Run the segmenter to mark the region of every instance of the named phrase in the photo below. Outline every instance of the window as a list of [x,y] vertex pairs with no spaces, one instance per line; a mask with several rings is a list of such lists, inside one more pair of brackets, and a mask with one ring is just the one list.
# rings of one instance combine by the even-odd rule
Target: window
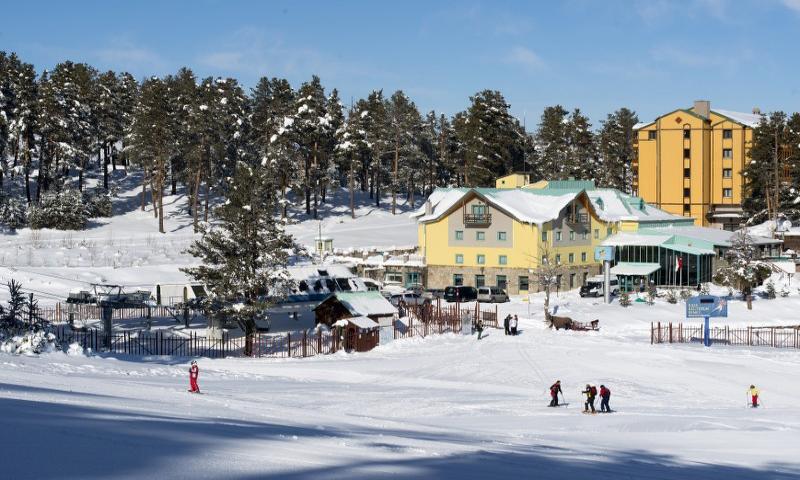
[[574,231],[570,231],[569,233],[569,237],[570,241],[574,241],[575,239],[575,233]]
[[500,255],[498,259],[499,266],[500,265],[507,265],[507,256],[505,255]]
[[458,240],[463,240],[464,238],[464,233],[462,230],[459,230],[455,231],[455,239]]
[[684,129],[683,132],[683,138],[686,139],[690,139],[691,137],[691,130],[687,129]]
[[683,173],[683,177],[686,178],[691,178],[691,169],[689,168],[684,168]]
[[582,231],[582,238],[583,240],[587,240],[589,236],[589,232],[588,231],[584,231],[583,233]]
[[464,258],[463,254],[456,254],[455,257],[455,263],[458,264],[463,264],[464,262]]
[[726,198],[732,198],[732,189],[730,188],[724,188],[723,191],[723,197]]
[[529,277],[527,276],[520,276],[518,279],[519,290],[522,291],[528,291],[529,289]]
[[599,238],[599,229],[594,229],[594,238],[597,239]]
[[476,240],[481,241],[485,240],[485,232],[481,231],[477,231],[476,234]]
[[561,264],[561,256],[560,254],[556,254],[555,258],[556,264]]
[[546,231],[542,231],[541,236],[541,241],[543,242],[547,242],[547,233]]
[[732,169],[728,168],[724,168],[722,172],[722,174],[723,178],[732,178]]
[[657,131],[655,130],[651,130],[649,131],[648,132],[648,140],[653,140],[657,139]]
[[463,286],[463,274],[453,274],[453,285],[456,286]]
[[556,237],[555,238],[556,241],[561,241],[562,237],[562,232],[560,231],[556,231],[558,232],[555,232]]
[[723,148],[722,154],[723,158],[731,158],[733,157],[732,153],[732,149],[726,149],[728,148],[724,149]]
[[471,206],[471,210],[473,215],[481,215],[481,216],[486,214],[486,206],[482,204],[476,204]]
[[571,273],[569,277],[569,288],[571,289],[575,288],[575,281],[576,275],[575,273]]
[[500,241],[506,241],[507,239],[507,233],[503,231],[501,231],[497,233],[497,239]]
[[691,205],[689,204],[684,204],[683,206],[683,210],[684,214],[690,213],[691,211]]
[[722,138],[725,139],[732,139],[732,130],[730,129],[724,129],[722,134]]
[[568,256],[568,261],[570,264],[574,263],[574,255],[573,253],[569,253]]
[[688,159],[691,158],[691,150],[688,148],[684,148],[683,151],[683,157],[684,159]]
[[385,280],[388,282],[395,282],[399,283],[402,282],[402,274],[398,272],[386,272],[385,276]]
[[497,275],[496,278],[496,286],[501,289],[506,290],[507,288],[507,276],[505,275]]
[[483,254],[478,254],[476,258],[477,264],[481,265],[485,264],[485,255]]
[[560,287],[562,283],[562,279],[563,275],[562,274],[558,274],[556,278],[556,285],[557,289],[560,288]]
[[587,254],[586,252],[582,252],[581,255],[581,262],[585,263],[587,260]]
[[420,273],[418,272],[407,272],[406,275],[406,281],[408,285],[418,284],[421,283],[420,280]]
[[475,276],[475,287],[478,288],[485,286],[485,275],[479,274]]
[[607,227],[607,236],[613,235],[612,234],[612,227]]
[[683,196],[686,197],[690,197],[690,192],[691,194],[690,188],[684,188],[683,191]]

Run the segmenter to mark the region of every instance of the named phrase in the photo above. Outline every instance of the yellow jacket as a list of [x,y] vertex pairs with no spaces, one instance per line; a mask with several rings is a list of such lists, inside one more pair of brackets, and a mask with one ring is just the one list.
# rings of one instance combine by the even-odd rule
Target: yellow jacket
[[747,390],[747,392],[752,396],[758,396],[759,394],[759,392],[758,388],[754,387]]

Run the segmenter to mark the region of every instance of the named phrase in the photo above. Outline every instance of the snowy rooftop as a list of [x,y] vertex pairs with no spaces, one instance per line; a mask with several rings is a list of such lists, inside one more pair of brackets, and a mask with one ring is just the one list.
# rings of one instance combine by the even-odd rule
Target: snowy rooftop
[[762,118],[762,114],[757,114],[740,112],[725,110],[717,109],[715,108],[710,111],[729,118],[737,122],[742,124],[753,128],[757,126],[760,122]]
[[352,315],[360,315],[364,316],[373,315],[378,316],[393,315],[397,313],[397,309],[378,292],[372,291],[367,292],[341,292],[336,294],[336,298],[345,306]]

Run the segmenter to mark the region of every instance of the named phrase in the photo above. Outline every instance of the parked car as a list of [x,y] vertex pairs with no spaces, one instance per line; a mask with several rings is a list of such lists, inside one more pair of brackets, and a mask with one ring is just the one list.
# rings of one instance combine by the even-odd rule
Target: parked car
[[382,284],[381,292],[384,297],[388,299],[393,295],[404,293],[406,289],[401,283],[393,281],[387,281]]
[[445,301],[450,302],[463,302],[476,300],[477,296],[477,289],[470,286],[449,286],[445,288],[444,297]]
[[444,296],[444,289],[429,289],[422,293],[423,297],[427,298],[433,301],[434,300],[445,297]]
[[482,302],[501,303],[506,302],[509,300],[508,296],[504,290],[498,287],[488,287],[484,286],[477,289],[477,301]]
[[405,293],[396,294],[392,295],[389,299],[390,303],[395,306],[398,306],[401,300],[405,302],[405,304],[410,305],[414,305],[423,304],[426,299],[421,295],[417,293],[411,292],[403,292]]
[[[597,275],[587,279],[586,284],[580,287],[579,293],[581,297],[597,297],[604,296],[605,290],[604,277],[601,275]],[[614,296],[619,294],[619,284],[616,276],[612,275],[610,278],[611,295]]]

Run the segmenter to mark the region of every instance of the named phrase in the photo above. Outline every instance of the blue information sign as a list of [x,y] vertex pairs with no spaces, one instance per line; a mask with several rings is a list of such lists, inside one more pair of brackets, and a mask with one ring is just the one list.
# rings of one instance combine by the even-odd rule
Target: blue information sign
[[700,317],[704,318],[703,344],[707,347],[711,345],[709,317],[727,317],[727,301],[717,296],[705,295],[688,298],[686,304],[686,318],[696,318]]
[[595,261],[611,261],[614,259],[614,255],[615,251],[614,246],[595,246],[594,257]]
[[695,297],[690,297],[686,303],[686,318],[722,317],[727,317],[727,301],[717,296],[707,295],[702,295]]

